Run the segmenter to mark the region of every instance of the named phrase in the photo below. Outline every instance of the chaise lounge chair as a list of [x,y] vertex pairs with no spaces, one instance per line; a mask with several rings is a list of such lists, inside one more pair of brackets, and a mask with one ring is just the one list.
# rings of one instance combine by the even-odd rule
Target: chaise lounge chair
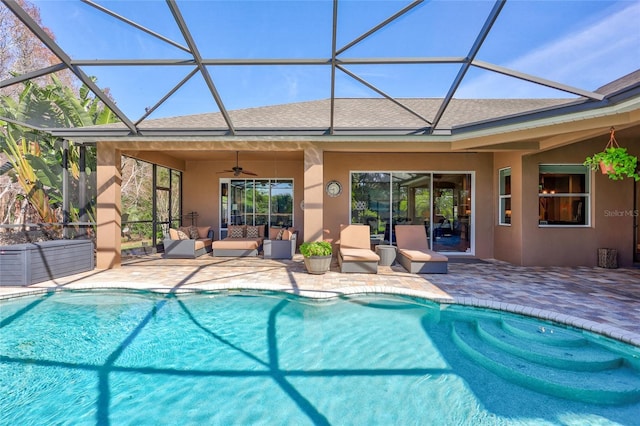
[[397,255],[397,259],[404,268],[411,273],[448,273],[448,259],[447,257],[428,248],[428,242],[425,227],[422,225],[396,225],[395,232],[398,251]]
[[338,261],[341,272],[362,273],[377,273],[377,269],[380,258],[377,254],[370,249],[370,229],[369,225],[351,224],[349,225],[342,225],[340,233],[340,246],[338,254]]

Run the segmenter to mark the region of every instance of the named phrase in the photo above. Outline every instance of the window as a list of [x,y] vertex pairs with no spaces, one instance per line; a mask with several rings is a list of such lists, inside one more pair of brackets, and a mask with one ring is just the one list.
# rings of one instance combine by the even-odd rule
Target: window
[[589,224],[588,214],[590,202],[589,175],[588,169],[582,165],[539,165],[539,225],[585,226]]
[[293,180],[289,179],[220,179],[221,237],[225,236],[228,225],[266,225],[270,227],[293,227]]
[[196,212],[182,217],[182,172],[129,157],[122,156],[122,177],[121,196],[122,222],[121,239],[123,251],[145,246],[154,247],[160,242],[170,227],[176,227],[182,224],[189,225],[197,220]]
[[499,170],[499,225],[511,225],[511,168],[504,168]]

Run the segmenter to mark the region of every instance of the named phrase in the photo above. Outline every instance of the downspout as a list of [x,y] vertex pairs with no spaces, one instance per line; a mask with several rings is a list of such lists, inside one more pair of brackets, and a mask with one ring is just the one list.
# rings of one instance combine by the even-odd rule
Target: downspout
[[634,264],[640,262],[640,251],[638,250],[638,246],[639,242],[638,237],[639,217],[638,216],[639,212],[638,199],[638,182],[634,178],[633,195],[633,240],[632,258]]

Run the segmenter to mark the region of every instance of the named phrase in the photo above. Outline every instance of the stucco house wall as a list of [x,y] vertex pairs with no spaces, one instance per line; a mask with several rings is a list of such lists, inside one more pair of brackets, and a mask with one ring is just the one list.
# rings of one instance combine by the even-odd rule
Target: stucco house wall
[[[539,227],[538,222],[538,168],[540,164],[581,164],[587,156],[602,150],[607,141],[599,137],[552,150],[529,155],[523,157],[522,214],[522,253],[523,265],[533,265],[548,266],[554,265],[577,266],[595,266],[597,262],[597,248],[613,248],[618,250],[618,262],[620,266],[630,266],[633,262],[633,180],[613,181],[597,171],[591,173],[591,184],[590,227]],[[639,155],[637,143],[620,139],[619,143],[630,148],[630,152]]]

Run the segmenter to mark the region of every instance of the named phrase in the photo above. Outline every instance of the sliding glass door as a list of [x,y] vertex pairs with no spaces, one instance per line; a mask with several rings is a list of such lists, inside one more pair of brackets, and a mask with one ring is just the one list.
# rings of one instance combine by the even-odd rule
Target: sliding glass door
[[352,172],[351,177],[351,223],[369,224],[372,244],[395,244],[394,227],[399,224],[423,225],[427,233],[429,246],[437,251],[471,253],[471,226],[472,208],[471,173],[419,173],[397,172]]
[[228,225],[265,225],[269,227],[293,227],[293,180],[289,179],[220,179],[221,188],[220,211],[221,222],[220,226],[221,238],[225,238]]

